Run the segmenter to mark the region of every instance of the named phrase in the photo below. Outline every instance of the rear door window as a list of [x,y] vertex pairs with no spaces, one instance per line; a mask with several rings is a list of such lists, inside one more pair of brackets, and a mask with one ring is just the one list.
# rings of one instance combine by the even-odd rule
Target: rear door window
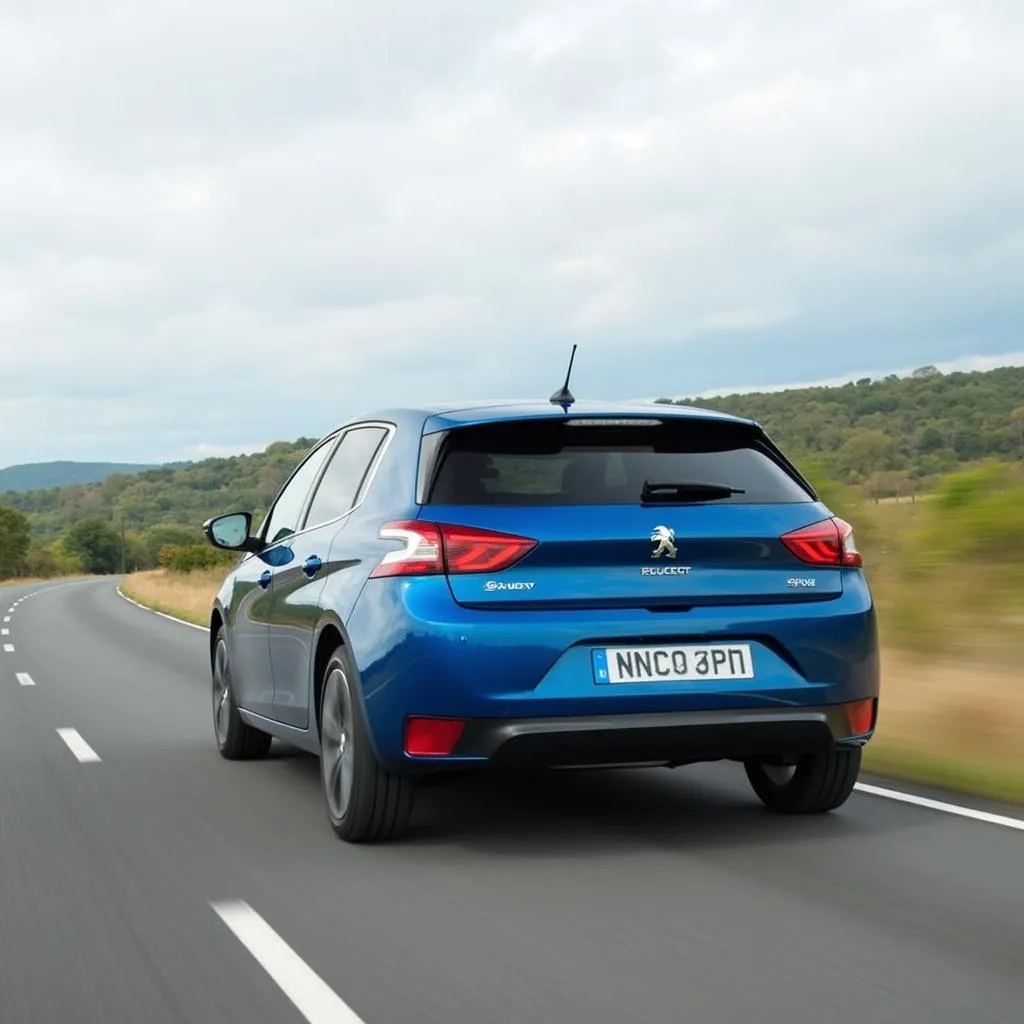
[[317,526],[339,517],[351,510],[375,455],[387,433],[384,427],[369,426],[351,429],[344,434],[329,463],[315,492],[306,520],[307,527]]
[[601,426],[573,425],[564,421],[514,421],[452,430],[442,445],[427,503],[451,505],[640,505],[645,483],[664,485],[718,485],[736,492],[700,499],[716,503],[747,504],[809,502],[814,498],[770,448],[760,431],[744,424],[681,418],[654,424]]

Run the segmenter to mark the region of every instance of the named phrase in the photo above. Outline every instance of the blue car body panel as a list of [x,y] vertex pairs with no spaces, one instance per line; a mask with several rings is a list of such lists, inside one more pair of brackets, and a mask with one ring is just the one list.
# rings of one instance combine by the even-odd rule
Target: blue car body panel
[[[270,551],[245,556],[225,582],[214,607],[214,624],[224,622],[237,671],[253,677],[242,685],[241,713],[248,722],[310,750],[317,750],[317,651],[341,638],[352,659],[371,741],[380,760],[394,770],[439,770],[487,759],[477,754],[416,760],[403,753],[404,724],[409,715],[508,721],[829,708],[877,696],[879,688],[878,638],[871,592],[861,568],[803,565],[781,544],[780,536],[833,515],[814,495],[793,503],[576,506],[422,505],[423,455],[433,436],[480,425],[586,417],[666,419],[757,426],[720,413],[658,405],[577,403],[568,413],[547,403],[509,402],[383,411],[355,422],[388,423],[391,433],[361,499],[350,513],[336,521],[293,534]],[[418,519],[516,533],[539,542],[519,563],[498,573],[371,578],[370,573],[396,544],[377,535],[382,522]],[[595,673],[595,653],[607,646],[704,643],[749,643],[756,667],[756,679],[608,684]],[[651,530],[671,525],[678,543],[674,560],[651,560]],[[260,675],[251,643],[266,618],[267,672]],[[261,593],[254,580],[275,559],[270,593]],[[312,578],[302,571],[310,557],[323,564]],[[250,645],[247,653],[236,650],[243,635]],[[840,738],[863,743],[869,734]]]

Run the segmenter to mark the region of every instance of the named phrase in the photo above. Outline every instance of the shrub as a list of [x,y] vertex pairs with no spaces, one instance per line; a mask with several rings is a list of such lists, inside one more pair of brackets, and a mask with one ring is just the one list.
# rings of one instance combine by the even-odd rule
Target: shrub
[[25,558],[25,569],[26,575],[33,578],[48,579],[79,574],[85,571],[81,557],[68,552],[59,540],[49,544],[32,543]]
[[158,560],[160,566],[172,572],[187,573],[193,571],[226,568],[231,565],[237,556],[217,549],[209,545],[166,545],[159,551]]
[[936,492],[926,520],[908,547],[907,554],[913,570],[926,571],[945,565],[986,566],[1007,570],[1024,569],[1024,480],[1007,465],[986,464],[979,467],[952,474],[944,480]]

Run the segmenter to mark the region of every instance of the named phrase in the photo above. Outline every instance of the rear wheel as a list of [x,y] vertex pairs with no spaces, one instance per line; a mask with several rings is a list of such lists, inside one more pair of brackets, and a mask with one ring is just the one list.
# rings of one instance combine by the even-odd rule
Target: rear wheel
[[374,754],[361,710],[353,690],[354,676],[344,648],[340,648],[332,655],[325,672],[321,701],[321,777],[329,821],[338,837],[351,843],[384,841],[397,838],[405,831],[411,816],[413,800],[413,782],[410,778],[384,771]]
[[767,808],[775,812],[787,814],[813,814],[831,811],[844,804],[853,791],[860,770],[862,754],[862,747],[834,748],[826,753],[805,756],[792,766],[773,765],[759,760],[745,761],[746,773],[754,791]]
[[222,626],[218,632],[215,643],[212,676],[212,704],[214,731],[219,752],[228,760],[240,760],[262,758],[268,754],[273,737],[246,724],[240,717],[235,699],[231,677],[226,641]]

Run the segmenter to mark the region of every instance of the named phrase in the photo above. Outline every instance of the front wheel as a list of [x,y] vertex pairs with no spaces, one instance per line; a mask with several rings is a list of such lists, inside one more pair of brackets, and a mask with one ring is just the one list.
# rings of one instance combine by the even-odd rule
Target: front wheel
[[405,831],[411,816],[413,800],[413,781],[409,778],[385,771],[377,761],[354,689],[354,675],[344,648],[339,648],[332,656],[325,671],[321,700],[321,777],[329,821],[336,834],[344,840],[353,843],[383,841],[397,838]]
[[242,760],[262,758],[268,753],[272,742],[271,736],[248,725],[240,717],[235,699],[224,632],[222,626],[216,636],[212,673],[212,705],[214,732],[219,752],[225,758],[231,760]]
[[836,748],[824,753],[804,756],[793,766],[773,765],[760,760],[745,761],[746,773],[753,789],[764,805],[774,812],[788,814],[812,814],[828,812],[844,804],[853,791],[861,767],[862,747]]

